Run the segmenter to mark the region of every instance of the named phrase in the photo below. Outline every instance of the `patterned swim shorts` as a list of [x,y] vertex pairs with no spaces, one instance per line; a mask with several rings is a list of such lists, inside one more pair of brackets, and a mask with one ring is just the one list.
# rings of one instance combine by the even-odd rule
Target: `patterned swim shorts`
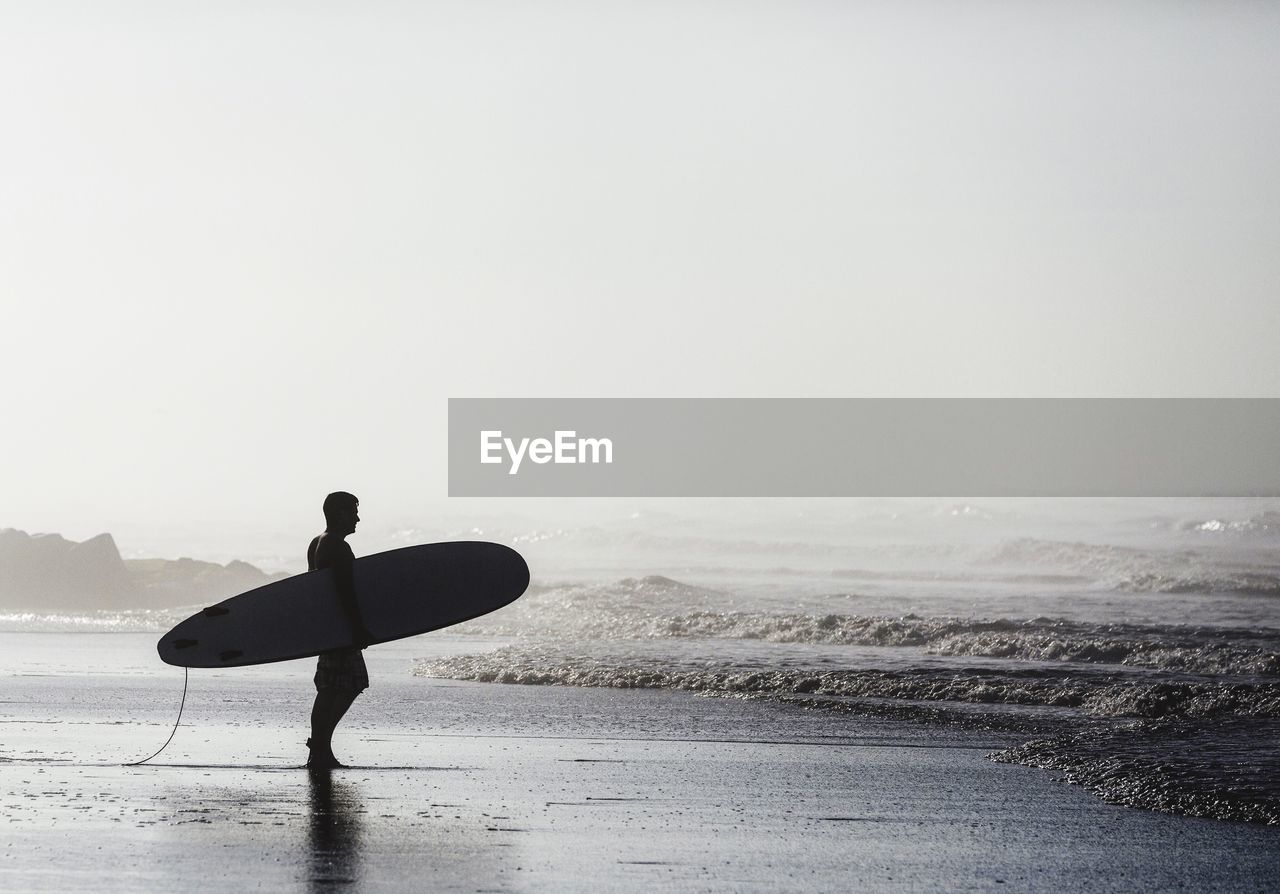
[[328,688],[359,692],[369,687],[369,678],[361,649],[345,649],[320,654],[314,679],[314,683],[317,690]]

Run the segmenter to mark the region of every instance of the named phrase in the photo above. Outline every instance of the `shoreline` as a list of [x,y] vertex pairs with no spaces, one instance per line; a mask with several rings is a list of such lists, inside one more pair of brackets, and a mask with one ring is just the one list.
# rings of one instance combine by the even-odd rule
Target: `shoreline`
[[834,890],[1163,890],[1180,885],[1198,890],[1257,890],[1280,885],[1280,829],[1114,807],[1042,770],[994,763],[986,756],[1009,737],[810,712],[797,724],[797,707],[753,700],[710,699],[673,691],[499,685],[406,677],[404,667],[425,649],[420,644],[374,654],[374,688],[359,700],[334,742],[340,757],[356,765],[320,779],[302,770],[310,663],[290,662],[265,671],[193,674],[186,713],[172,745],[149,765],[129,768],[114,762],[150,754],[171,728],[179,691],[170,679],[140,674],[9,676],[9,694],[1,705],[0,796],[9,836],[0,864],[3,887],[26,890],[192,890],[213,877],[229,889],[315,890],[350,881],[363,890]]

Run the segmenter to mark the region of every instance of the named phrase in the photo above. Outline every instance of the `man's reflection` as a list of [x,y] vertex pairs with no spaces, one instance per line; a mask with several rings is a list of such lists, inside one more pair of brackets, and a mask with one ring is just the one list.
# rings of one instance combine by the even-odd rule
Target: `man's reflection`
[[364,809],[355,785],[335,780],[329,771],[317,770],[308,773],[310,788],[310,882],[314,891],[331,891],[334,883],[344,884],[358,882],[361,874],[360,848],[362,831],[360,817]]

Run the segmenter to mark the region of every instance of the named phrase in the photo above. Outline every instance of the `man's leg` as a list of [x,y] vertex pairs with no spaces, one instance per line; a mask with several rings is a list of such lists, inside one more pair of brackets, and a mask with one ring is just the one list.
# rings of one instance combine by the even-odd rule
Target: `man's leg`
[[326,687],[318,690],[311,715],[311,723],[312,735],[309,743],[313,760],[318,759],[322,762],[336,762],[332,750],[332,736],[338,724],[358,695],[360,691]]
[[337,726],[349,709],[360,692],[359,690],[340,690],[334,690],[334,699],[331,709],[331,720],[328,732],[330,741]]
[[332,728],[328,720],[332,714],[336,691],[331,688],[318,689],[311,714],[311,736],[309,743],[314,750],[319,749],[323,751],[332,734]]

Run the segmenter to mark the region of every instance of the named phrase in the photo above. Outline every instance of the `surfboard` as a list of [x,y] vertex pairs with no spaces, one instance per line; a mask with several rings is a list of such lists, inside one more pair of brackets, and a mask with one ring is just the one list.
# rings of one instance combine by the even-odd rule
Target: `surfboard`
[[[358,607],[375,644],[420,634],[469,620],[505,606],[523,594],[529,584],[529,568],[517,551],[500,544],[478,541],[460,541],[407,547],[357,558],[353,568]],[[156,646],[162,661],[172,665],[195,668],[234,667],[303,658],[353,645],[349,624],[341,609],[332,571],[323,569],[275,581],[206,608],[178,624],[161,638]]]

